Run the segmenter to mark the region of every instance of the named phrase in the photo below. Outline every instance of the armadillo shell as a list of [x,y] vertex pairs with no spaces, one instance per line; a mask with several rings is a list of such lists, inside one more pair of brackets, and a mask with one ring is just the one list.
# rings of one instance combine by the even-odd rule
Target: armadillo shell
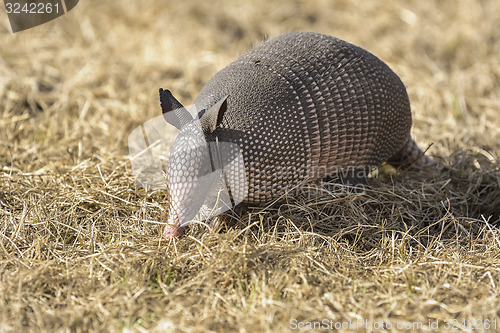
[[233,142],[239,146],[244,158],[245,170],[233,170],[228,173],[235,185],[238,177],[245,177],[248,185],[248,195],[244,202],[251,203],[266,202],[280,195],[288,188],[305,181],[322,178],[338,171],[353,168],[376,167],[399,151],[410,136],[411,114],[409,99],[404,85],[397,75],[382,61],[362,48],[333,37],[316,33],[303,32],[285,34],[269,40],[251,50],[217,73],[204,87],[195,101],[198,110],[207,109],[225,96],[229,96],[227,100],[227,108],[221,124],[213,134],[222,142]]

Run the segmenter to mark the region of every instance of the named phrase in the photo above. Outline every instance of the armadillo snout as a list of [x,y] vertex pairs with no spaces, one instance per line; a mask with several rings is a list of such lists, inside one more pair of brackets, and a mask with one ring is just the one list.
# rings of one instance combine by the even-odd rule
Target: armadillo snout
[[185,227],[181,227],[181,226],[177,224],[178,225],[167,225],[163,234],[163,237],[167,239],[171,239],[173,238],[182,236],[184,233]]
[[165,235],[170,234],[174,235],[180,232],[175,230],[183,230],[188,223],[196,216],[202,205],[205,197],[205,193],[210,186],[206,183],[207,175],[211,171],[209,154],[207,144],[203,132],[200,127],[194,123],[185,126],[181,131],[175,141],[171,152],[167,167],[167,179],[169,195],[169,210],[168,223],[174,230],[173,232],[166,231]]

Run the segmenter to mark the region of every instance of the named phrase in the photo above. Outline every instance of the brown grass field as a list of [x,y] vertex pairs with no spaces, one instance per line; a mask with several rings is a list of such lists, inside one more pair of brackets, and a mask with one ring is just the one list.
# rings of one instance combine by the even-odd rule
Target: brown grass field
[[[30,30],[12,35],[3,6],[0,11],[0,332],[289,332],[331,331],[323,324],[343,326],[343,331],[431,331],[476,332],[500,330],[500,110],[500,2],[496,0],[425,1],[269,0],[83,1],[65,16]],[[357,195],[320,188],[314,196],[288,196],[266,207],[253,207],[238,224],[213,233],[197,224],[183,237],[169,242],[161,238],[168,200],[166,191],[142,189],[136,185],[128,158],[127,137],[134,128],[160,114],[158,87],[168,88],[187,106],[211,76],[249,48],[279,33],[303,30],[325,32],[364,47],[389,64],[407,85],[414,116],[413,135],[427,153],[447,168],[443,171],[423,170],[397,171],[386,168],[369,182],[366,193]]]

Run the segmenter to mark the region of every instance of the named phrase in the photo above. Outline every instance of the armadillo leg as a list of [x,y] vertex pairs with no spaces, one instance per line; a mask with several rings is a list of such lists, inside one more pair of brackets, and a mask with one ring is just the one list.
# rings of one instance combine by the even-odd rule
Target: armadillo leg
[[211,228],[214,229],[224,224],[227,226],[235,225],[243,213],[247,210],[247,206],[241,202],[235,206],[232,210],[223,214],[216,216],[210,218],[206,221]]
[[411,166],[423,167],[434,163],[429,157],[425,156],[414,140],[410,136],[405,144],[396,154],[389,158],[387,162],[396,168],[405,169]]

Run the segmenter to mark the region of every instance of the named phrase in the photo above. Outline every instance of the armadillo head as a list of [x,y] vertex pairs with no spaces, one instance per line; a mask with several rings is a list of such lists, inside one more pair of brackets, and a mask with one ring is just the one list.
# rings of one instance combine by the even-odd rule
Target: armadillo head
[[165,239],[182,235],[187,224],[195,217],[202,205],[207,191],[211,188],[210,177],[205,177],[213,170],[207,139],[215,130],[222,120],[223,115],[226,110],[226,97],[208,109],[200,111],[199,118],[194,119],[191,115],[172,95],[168,90],[160,89],[160,98],[164,119],[180,131],[172,147],[166,172],[169,195],[169,203],[167,225],[164,235]]

